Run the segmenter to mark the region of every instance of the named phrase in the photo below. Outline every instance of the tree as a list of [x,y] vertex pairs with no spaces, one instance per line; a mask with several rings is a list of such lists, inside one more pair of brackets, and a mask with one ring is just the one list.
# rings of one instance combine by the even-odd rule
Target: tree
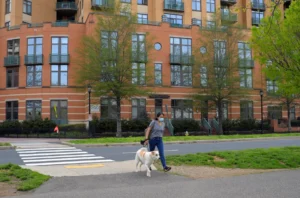
[[[199,35],[199,45],[195,51],[197,55],[194,73],[200,74],[200,87],[197,92],[193,95],[194,101],[199,102],[201,104],[208,103],[206,101],[211,101],[217,109],[219,125],[219,134],[223,134],[223,108],[226,102],[231,100],[231,98],[243,93],[244,91],[240,89],[240,85],[246,87],[252,85],[252,78],[250,83],[247,77],[243,76],[240,80],[239,73],[245,73],[249,68],[252,73],[251,67],[253,67],[251,59],[248,59],[245,53],[239,53],[238,41],[244,41],[246,30],[245,30],[234,25],[230,22],[226,23],[223,19],[222,23],[218,23],[210,26],[208,24],[206,28],[200,28]],[[247,49],[247,44],[241,42],[242,48]],[[216,14],[215,21],[222,21],[217,19],[219,19],[220,15]],[[231,14],[228,18],[230,19]]]
[[137,33],[138,28],[136,15],[133,15],[128,7],[123,7],[120,3],[116,2],[110,9],[106,9],[105,12],[97,16],[97,24],[92,35],[84,36],[82,40],[81,46],[78,50],[78,70],[76,74],[77,84],[86,87],[89,83],[93,90],[93,95],[110,97],[116,104],[115,112],[108,112],[111,117],[109,117],[117,120],[117,137],[122,136],[121,125],[121,101],[136,96],[147,95],[151,91],[142,86],[151,78],[151,76],[147,66],[148,54],[150,50],[151,42],[148,38],[146,43],[146,35]]
[[299,25],[297,22],[300,18],[299,14],[300,10],[300,1],[292,1],[291,5],[285,14],[285,19],[283,19],[281,11],[277,8],[274,11],[274,15],[263,19],[258,29],[253,27],[252,32],[251,45],[255,52],[255,58],[263,65],[268,65],[264,70],[266,77],[271,80],[276,80],[278,90],[276,93],[276,98],[282,100],[284,105],[287,107],[288,114],[289,132],[291,128],[290,109],[295,100],[299,97],[300,92],[299,88],[300,78],[300,34]]

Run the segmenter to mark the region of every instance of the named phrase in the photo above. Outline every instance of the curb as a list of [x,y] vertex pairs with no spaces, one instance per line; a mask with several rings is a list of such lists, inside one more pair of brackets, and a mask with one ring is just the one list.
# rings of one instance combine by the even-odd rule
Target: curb
[[[202,140],[184,141],[174,141],[164,142],[164,144],[187,144],[206,143],[212,143],[231,142],[248,141],[267,140],[272,140],[285,139],[289,139],[293,138],[300,139],[300,136],[290,136],[288,137],[279,137],[261,138],[248,138],[232,139],[214,140]],[[139,143],[134,142],[128,143],[120,143],[94,144],[77,144],[71,143],[64,141],[63,141],[60,143],[66,145],[70,146],[74,146],[93,147],[104,147],[123,146],[136,146],[141,144]]]
[[15,147],[13,146],[0,146],[0,150],[6,150],[15,149]]

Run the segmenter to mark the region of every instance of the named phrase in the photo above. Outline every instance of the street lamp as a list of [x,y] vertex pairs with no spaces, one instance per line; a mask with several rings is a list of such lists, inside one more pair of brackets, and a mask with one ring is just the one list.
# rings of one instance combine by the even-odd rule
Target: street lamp
[[91,107],[90,104],[91,106],[90,101],[91,89],[92,89],[89,83],[88,88],[88,96],[89,108],[88,123],[88,127],[89,137],[91,137]]
[[261,104],[261,133],[263,133],[263,90],[260,90]]

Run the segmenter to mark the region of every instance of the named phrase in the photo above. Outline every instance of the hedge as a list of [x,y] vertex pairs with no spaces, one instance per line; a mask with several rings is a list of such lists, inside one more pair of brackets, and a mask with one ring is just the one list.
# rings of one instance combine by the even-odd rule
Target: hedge
[[[261,130],[261,122],[260,120],[252,119],[243,119],[231,120],[227,119],[223,121],[223,128],[224,134],[229,131],[248,131]],[[263,123],[263,130],[269,130],[271,129],[270,124],[270,120],[264,120]]]

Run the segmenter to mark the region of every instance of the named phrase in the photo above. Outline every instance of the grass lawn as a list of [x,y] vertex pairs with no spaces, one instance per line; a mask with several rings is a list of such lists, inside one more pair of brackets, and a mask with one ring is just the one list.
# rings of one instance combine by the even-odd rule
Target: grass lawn
[[261,149],[251,149],[239,151],[226,151],[203,153],[180,155],[167,156],[166,160],[169,165],[180,166],[180,165],[197,166],[210,166],[224,168],[230,168],[253,169],[281,169],[300,168],[300,147],[275,147],[277,148]]
[[9,143],[4,142],[0,142],[0,146],[11,146],[11,144]]
[[[274,137],[281,137],[296,136],[300,136],[300,133],[288,133],[276,134],[272,133],[274,134],[265,134],[245,135],[234,135],[206,136],[167,136],[163,138],[164,142],[179,141],[183,141],[202,140],[215,140],[230,139],[249,138],[253,138]],[[119,138],[111,137],[109,138],[95,138],[91,139],[73,140],[69,141],[70,143],[79,144],[102,144],[121,143],[136,143],[141,142],[139,141],[145,137],[133,137]]]
[[5,165],[0,165],[0,182],[6,182],[12,184],[16,184],[17,186],[17,190],[22,191],[28,191],[37,188],[50,178],[50,176],[43,175],[37,172],[32,171],[28,169],[24,169],[17,165],[11,164],[3,164]]

